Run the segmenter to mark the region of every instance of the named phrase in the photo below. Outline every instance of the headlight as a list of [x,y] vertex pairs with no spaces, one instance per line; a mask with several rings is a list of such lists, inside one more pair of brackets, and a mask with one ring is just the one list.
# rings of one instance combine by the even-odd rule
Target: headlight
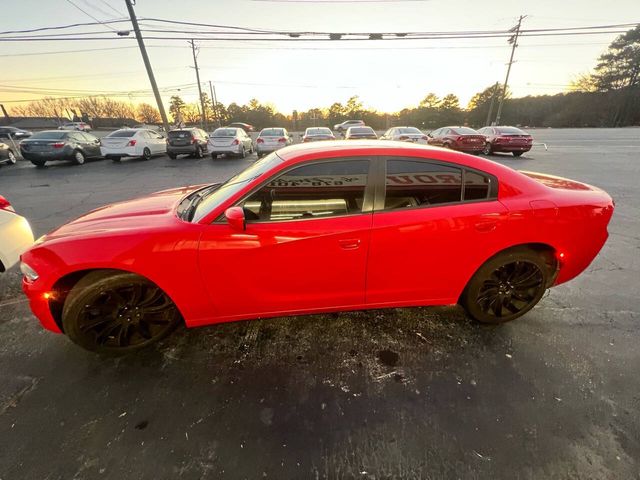
[[39,277],[39,275],[27,264],[21,261],[20,265],[20,269],[22,273],[28,280],[32,282],[36,281]]

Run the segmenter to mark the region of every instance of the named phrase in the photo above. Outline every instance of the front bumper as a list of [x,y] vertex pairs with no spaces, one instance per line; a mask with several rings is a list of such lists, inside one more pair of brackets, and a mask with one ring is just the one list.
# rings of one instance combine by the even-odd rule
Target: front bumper
[[57,333],[63,333],[53,317],[49,303],[51,300],[44,295],[50,293],[51,287],[47,288],[43,285],[47,284],[43,279],[39,279],[34,282],[30,282],[23,277],[22,284],[23,291],[28,298],[31,311],[45,329]]

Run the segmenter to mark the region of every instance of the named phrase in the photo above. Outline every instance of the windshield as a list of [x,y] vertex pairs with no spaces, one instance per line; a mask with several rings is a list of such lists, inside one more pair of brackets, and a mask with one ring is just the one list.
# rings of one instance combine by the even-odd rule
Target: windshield
[[137,130],[117,130],[106,136],[109,137],[131,137],[135,135],[136,131]]
[[495,129],[501,134],[512,135],[528,135],[527,133],[515,127],[499,127]]
[[460,127],[456,128],[452,128],[451,130],[456,134],[465,135],[476,135],[479,133],[478,132],[470,128],[464,127]]
[[306,130],[306,135],[331,135],[332,133],[330,129],[326,128],[310,128]]
[[232,137],[236,136],[236,129],[234,128],[221,128],[214,131],[212,136],[215,137]]
[[242,189],[251,180],[258,177],[282,161],[275,152],[257,161],[246,169],[229,179],[218,189],[211,191],[208,195],[204,196],[198,205],[192,217],[192,221],[196,223],[206,216],[216,207],[221,203],[225,201]]
[[38,132],[31,136],[30,139],[61,139],[65,138],[67,134],[66,132],[50,131],[46,131],[44,132]]
[[421,132],[416,128],[412,127],[409,127],[405,128],[399,128],[398,131],[401,134],[421,134]]
[[275,128],[271,128],[269,129],[265,129],[260,132],[260,136],[264,137],[267,136],[284,136],[284,130],[282,129]]

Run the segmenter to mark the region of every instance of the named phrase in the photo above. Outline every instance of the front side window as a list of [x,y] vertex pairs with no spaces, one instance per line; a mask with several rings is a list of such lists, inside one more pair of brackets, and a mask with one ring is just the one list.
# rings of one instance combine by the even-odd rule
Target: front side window
[[341,160],[343,161],[320,162],[294,168],[278,176],[252,194],[240,204],[244,208],[247,221],[282,221],[302,219],[322,218],[341,215],[357,214],[362,212],[368,176],[369,160]]
[[462,172],[460,168],[422,161],[389,159],[387,163],[386,182],[386,193],[384,206],[385,210],[416,207],[459,202],[462,198]]

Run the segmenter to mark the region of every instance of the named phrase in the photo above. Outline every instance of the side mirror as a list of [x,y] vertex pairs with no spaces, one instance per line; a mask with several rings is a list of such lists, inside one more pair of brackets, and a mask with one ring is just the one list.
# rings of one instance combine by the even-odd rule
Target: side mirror
[[228,208],[225,212],[225,217],[230,226],[234,229],[240,231],[244,231],[246,228],[246,221],[243,208],[238,206]]

